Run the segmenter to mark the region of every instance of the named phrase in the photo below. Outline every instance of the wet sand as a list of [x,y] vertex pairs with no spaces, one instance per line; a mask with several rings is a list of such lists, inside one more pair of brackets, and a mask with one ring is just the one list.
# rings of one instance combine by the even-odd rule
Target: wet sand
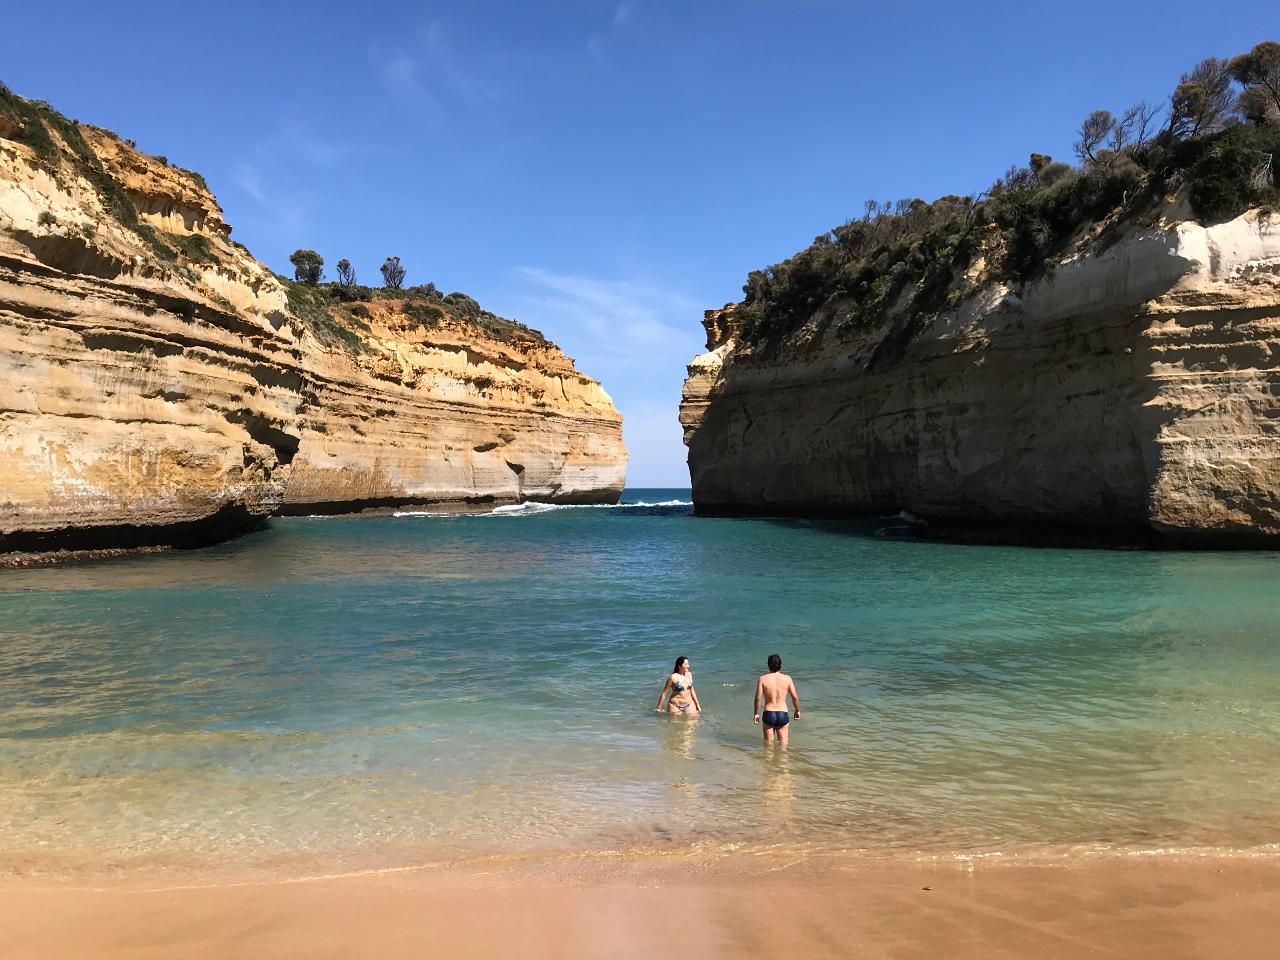
[[101,888],[39,885],[36,881],[7,880],[0,884],[0,955],[8,960],[82,958],[423,958],[643,958],[672,955],[708,958],[753,956],[916,958],[1198,958],[1273,958],[1280,938],[1280,859],[1159,855],[1040,863],[875,862],[848,857],[827,857],[771,866],[761,858],[731,858],[708,862],[612,860],[448,865],[354,875],[232,885],[148,887],[120,880]]

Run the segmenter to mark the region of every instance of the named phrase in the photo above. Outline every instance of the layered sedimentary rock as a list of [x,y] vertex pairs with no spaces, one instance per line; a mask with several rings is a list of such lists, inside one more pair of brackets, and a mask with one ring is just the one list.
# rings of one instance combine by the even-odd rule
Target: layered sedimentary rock
[[626,458],[618,415],[606,393],[542,336],[488,315],[470,321],[436,310],[429,323],[406,313],[407,300],[380,300],[302,311],[296,287],[276,277],[230,237],[220,209],[199,176],[146,156],[108,132],[67,121],[48,109],[0,91],[0,465],[0,551],[105,548],[209,542],[237,532],[282,509],[345,510],[377,505],[506,502],[525,499],[615,502],[624,482]]
[[[1280,216],[1259,209],[1209,228],[1179,216],[1176,208],[1104,248],[1080,249],[1053,264],[1042,279],[1019,287],[989,281],[963,303],[914,326],[891,314],[877,327],[835,337],[799,336],[781,349],[759,351],[738,343],[737,304],[707,314],[708,351],[690,363],[681,410],[696,505],[707,511],[910,512],[928,520],[1019,528],[1068,527],[1183,544],[1271,543],[1280,530]],[[844,308],[839,300],[820,308],[807,329],[821,331]]]
[[619,417],[599,384],[579,374],[555,345],[533,338],[509,340],[483,335],[473,326],[445,319],[424,330],[393,301],[361,303],[368,329],[362,331],[362,351],[356,358],[339,351],[308,358],[312,401],[304,412],[301,441],[284,495],[284,512],[334,511],[409,504],[540,501],[568,503],[616,502],[624,484],[626,458],[619,433]]

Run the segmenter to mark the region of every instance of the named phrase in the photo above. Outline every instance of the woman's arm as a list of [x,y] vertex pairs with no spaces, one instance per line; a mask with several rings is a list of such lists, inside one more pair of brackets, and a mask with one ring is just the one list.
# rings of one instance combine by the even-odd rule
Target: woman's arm
[[671,677],[668,676],[660,694],[658,702],[655,710],[661,711],[663,700],[672,685]]
[[689,690],[694,705],[697,711],[701,714],[702,709],[695,689],[691,682]]

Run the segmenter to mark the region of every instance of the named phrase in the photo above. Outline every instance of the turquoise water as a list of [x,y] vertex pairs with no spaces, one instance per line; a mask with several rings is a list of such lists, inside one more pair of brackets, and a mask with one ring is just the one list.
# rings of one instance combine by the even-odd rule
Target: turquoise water
[[[685,491],[629,490],[622,508],[527,508],[471,517],[278,518],[264,531],[212,549],[0,575],[0,865],[315,861],[372,864],[497,852],[634,848],[719,850],[771,844],[925,854],[1054,848],[1251,847],[1280,841],[1280,633],[1273,604],[1280,557],[1267,553],[1143,553],[950,546],[875,535],[882,525],[694,518]],[[754,679],[775,649],[796,679],[805,708],[786,753],[764,750],[750,716]],[[697,723],[654,713],[659,688],[677,653],[690,656],[705,714]]]

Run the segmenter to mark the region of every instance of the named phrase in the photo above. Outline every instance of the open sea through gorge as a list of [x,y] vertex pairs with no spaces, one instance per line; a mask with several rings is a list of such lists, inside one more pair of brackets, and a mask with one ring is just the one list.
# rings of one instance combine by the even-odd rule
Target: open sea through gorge
[[[917,857],[1171,849],[1256,850],[1280,841],[1280,636],[1275,615],[1276,554],[1135,552],[959,546],[892,536],[903,520],[838,523],[693,517],[687,490],[628,490],[620,507],[521,506],[474,516],[409,515],[274,519],[265,530],[211,549],[0,573],[0,872],[66,877],[101,869],[360,869],[473,857],[631,851],[695,857],[775,847]],[[797,681],[804,709],[787,752],[765,750],[750,716],[754,679],[775,650]],[[690,656],[705,714],[695,722],[654,712],[661,684],[678,654]]]

